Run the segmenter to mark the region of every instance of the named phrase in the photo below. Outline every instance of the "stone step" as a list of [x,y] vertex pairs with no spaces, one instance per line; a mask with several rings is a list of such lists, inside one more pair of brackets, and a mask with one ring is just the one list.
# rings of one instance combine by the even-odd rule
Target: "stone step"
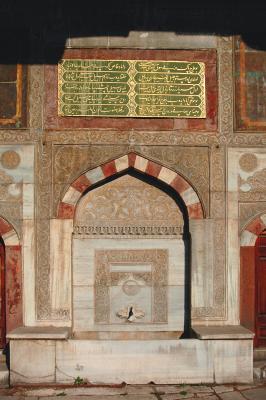
[[266,380],[266,360],[262,360],[258,361],[254,361],[253,368],[253,373],[254,379],[259,380]]
[[5,363],[0,363],[0,387],[3,388],[8,387],[9,385],[9,371]]
[[254,361],[266,360],[266,348],[264,347],[260,348],[255,348],[254,351]]

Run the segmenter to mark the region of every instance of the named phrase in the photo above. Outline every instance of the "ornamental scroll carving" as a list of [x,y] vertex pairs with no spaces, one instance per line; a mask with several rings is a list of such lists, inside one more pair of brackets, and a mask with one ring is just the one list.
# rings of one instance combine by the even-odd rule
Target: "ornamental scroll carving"
[[228,136],[232,135],[233,131],[233,89],[234,83],[232,74],[233,68],[233,42],[232,37],[221,37],[217,39],[218,41],[218,55],[219,77],[219,135],[223,141],[227,141]]
[[173,199],[160,190],[129,175],[125,175],[90,192],[82,198],[78,205],[75,220],[75,233],[97,234],[126,235],[158,235],[182,233],[183,223],[183,218],[179,209]]

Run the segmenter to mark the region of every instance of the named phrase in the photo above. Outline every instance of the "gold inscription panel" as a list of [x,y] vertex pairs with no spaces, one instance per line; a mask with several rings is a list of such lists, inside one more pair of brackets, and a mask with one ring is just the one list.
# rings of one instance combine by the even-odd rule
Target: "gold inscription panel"
[[58,65],[58,115],[64,116],[127,117],[202,118],[206,118],[205,81],[205,64],[200,62],[172,61],[98,60],[64,59]]

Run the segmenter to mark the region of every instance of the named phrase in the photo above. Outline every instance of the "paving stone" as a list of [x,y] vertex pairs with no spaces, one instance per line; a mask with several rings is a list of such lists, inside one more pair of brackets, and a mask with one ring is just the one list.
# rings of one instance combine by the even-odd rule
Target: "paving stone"
[[[27,391],[23,392],[23,396],[49,396],[56,395],[57,393],[57,391],[55,389],[51,388],[40,388],[42,389],[25,390]],[[29,399],[32,400],[32,399],[33,398]]]
[[[0,395],[0,400],[23,400],[27,399],[26,397],[22,396],[18,395],[20,396],[9,394],[11,395]],[[38,400],[38,398],[36,397],[31,397],[31,400]],[[48,398],[51,399],[51,397]],[[58,396],[57,399],[58,400]],[[43,400],[42,398],[41,400]]]
[[231,392],[223,393],[219,394],[219,395],[222,400],[246,400],[244,396],[239,392],[235,391]]
[[[157,400],[156,396],[151,394],[144,394],[138,395],[140,394],[134,394],[130,395],[126,395],[126,397],[119,395],[76,395],[56,396],[42,397],[38,400],[58,400],[62,399],[69,400],[123,400],[121,399],[130,400]],[[2,400],[1,398],[0,396],[0,400]]]
[[[157,400],[157,398],[155,394],[145,394],[147,395],[131,394],[133,395],[128,395],[125,397],[119,397],[120,400],[152,400]],[[113,398],[109,400],[113,400]]]
[[[61,400],[59,399],[66,400],[112,400],[122,400],[122,397],[119,395],[115,396],[111,396],[99,395],[100,396],[95,395],[89,396],[91,395],[72,395],[70,396],[54,396],[44,397],[40,397],[39,400]],[[1,397],[0,400],[2,400]]]
[[250,389],[255,387],[257,386],[253,385],[239,384],[241,385],[236,385],[235,388],[240,391],[243,390]]
[[208,398],[208,400],[210,396],[213,396],[213,398],[217,398],[217,396],[212,393],[214,392],[203,393],[205,392],[200,393],[202,392],[197,392],[199,393],[195,392],[197,393],[197,397],[199,397],[202,399],[200,400],[204,400],[201,398],[209,397]]
[[213,386],[212,389],[218,394],[227,392],[231,392],[235,390],[234,389],[232,386],[218,385],[220,386]]
[[[180,391],[179,393],[172,394],[174,393],[169,394],[161,395],[161,398],[164,400],[173,400],[186,399],[195,398],[194,393],[192,392],[187,392],[184,390],[185,391]],[[183,394],[181,393],[183,392]],[[185,393],[187,394],[184,394]],[[209,400],[209,397],[208,398]]]
[[194,386],[189,386],[189,389],[187,390],[193,391],[195,393],[213,393],[213,389],[211,387],[203,385],[194,385],[196,386],[192,385]]
[[249,390],[245,390],[243,393],[244,396],[249,400],[265,400],[266,398],[266,386],[263,386],[265,387],[251,389]]
[[[83,395],[81,396],[87,395],[108,396],[122,395],[126,394],[126,387],[119,388],[103,387],[76,387],[74,388],[67,388],[63,390],[63,392],[70,396],[76,396]],[[57,390],[56,395],[59,391]]]
[[155,388],[156,392],[161,393],[170,394],[174,393],[178,393],[182,391],[184,391],[188,392],[188,391],[190,387],[189,385],[184,385],[180,386],[174,385],[161,385],[157,386],[156,384]]
[[154,393],[155,389],[155,387],[154,386],[144,385],[127,385],[126,388],[126,392],[129,394],[138,394],[136,395],[149,394]]

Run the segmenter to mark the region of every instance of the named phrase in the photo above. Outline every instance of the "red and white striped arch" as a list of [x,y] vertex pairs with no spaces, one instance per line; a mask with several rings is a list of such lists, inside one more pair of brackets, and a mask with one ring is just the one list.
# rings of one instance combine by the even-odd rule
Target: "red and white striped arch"
[[263,214],[257,217],[248,224],[241,234],[241,242],[240,240],[241,247],[246,247],[255,246],[255,243],[258,237],[266,228],[266,213]]
[[80,176],[70,185],[58,207],[57,217],[61,219],[73,219],[76,205],[83,194],[90,186],[100,182],[107,178],[125,170],[131,167],[148,175],[154,177],[170,186],[180,195],[187,207],[189,218],[194,219],[202,219],[204,214],[202,205],[196,192],[189,182],[176,172],[168,168],[147,159],[134,153],[130,153],[88,171]]
[[1,217],[0,218],[0,236],[2,237],[5,247],[5,281],[6,289],[5,287],[6,305],[6,331],[9,332],[18,327],[23,325],[22,291],[22,251],[20,241],[16,231],[11,224]]

